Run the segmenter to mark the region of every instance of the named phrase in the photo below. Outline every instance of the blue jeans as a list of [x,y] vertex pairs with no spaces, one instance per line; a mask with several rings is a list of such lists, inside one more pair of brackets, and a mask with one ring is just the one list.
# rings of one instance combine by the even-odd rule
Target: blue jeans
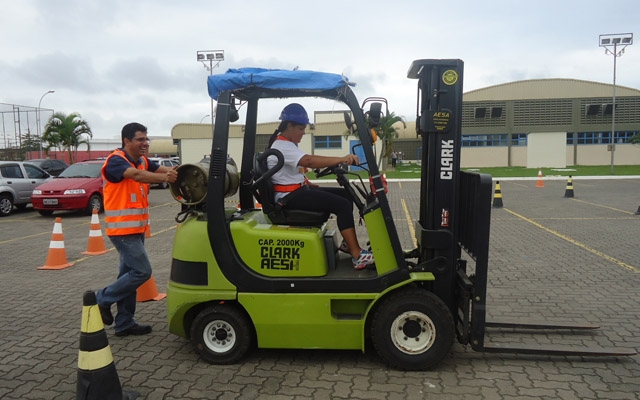
[[135,318],[137,288],[149,279],[152,273],[151,265],[144,247],[145,233],[119,236],[108,236],[119,253],[120,262],[118,279],[112,284],[97,292],[97,302],[100,306],[109,308],[113,303],[117,303],[117,313],[115,317],[115,332],[119,332],[130,328],[136,325]]

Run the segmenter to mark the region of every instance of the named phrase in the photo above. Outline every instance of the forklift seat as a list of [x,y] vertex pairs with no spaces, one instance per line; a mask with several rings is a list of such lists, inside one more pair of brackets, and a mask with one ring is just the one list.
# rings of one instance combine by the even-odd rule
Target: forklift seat
[[[279,204],[275,202],[275,194],[271,178],[275,173],[281,169],[284,164],[284,158],[281,152],[276,149],[269,149],[261,153],[257,153],[254,158],[254,167],[251,172],[253,180],[251,185],[251,189],[255,197],[262,205],[263,212],[273,224],[281,225],[300,226],[321,226],[328,220],[329,214],[324,212],[290,209],[282,206],[286,203],[286,195]],[[267,158],[272,155],[277,157],[277,163],[273,168],[269,169],[267,163]]]

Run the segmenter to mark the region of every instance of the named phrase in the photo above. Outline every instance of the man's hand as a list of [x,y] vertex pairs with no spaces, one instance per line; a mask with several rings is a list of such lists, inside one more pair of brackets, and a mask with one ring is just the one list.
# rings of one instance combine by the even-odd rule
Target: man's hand
[[165,178],[164,182],[171,183],[172,183],[176,182],[178,175],[177,171],[175,170],[175,166],[173,169],[171,169],[165,173]]

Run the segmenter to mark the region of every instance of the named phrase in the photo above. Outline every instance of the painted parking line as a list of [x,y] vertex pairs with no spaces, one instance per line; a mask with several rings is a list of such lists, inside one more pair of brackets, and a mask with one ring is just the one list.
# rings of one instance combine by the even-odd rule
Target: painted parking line
[[[14,237],[14,238],[2,241],[0,241],[0,245],[9,243],[17,241],[21,241],[25,239],[36,237],[44,235],[51,235],[51,231],[52,230],[48,229],[47,230],[39,233],[28,235],[18,237]],[[70,229],[82,226],[85,226],[90,224],[90,222],[83,222],[81,223],[67,226],[66,224],[63,229]]]
[[413,226],[412,221],[408,208],[404,199],[401,199],[403,209],[405,213],[409,231],[410,233],[410,237],[412,238],[416,238],[415,231]]
[[517,217],[539,228],[581,248],[601,257],[616,264],[621,267],[635,273],[639,273],[640,271],[639,269],[633,266],[608,255],[586,245],[571,238],[570,237],[551,229],[533,220],[526,217],[504,207],[504,210]]
[[604,205],[599,204],[573,198],[571,200],[579,202],[586,204],[604,208],[624,213],[626,214],[635,215],[635,213],[624,210],[622,210]]

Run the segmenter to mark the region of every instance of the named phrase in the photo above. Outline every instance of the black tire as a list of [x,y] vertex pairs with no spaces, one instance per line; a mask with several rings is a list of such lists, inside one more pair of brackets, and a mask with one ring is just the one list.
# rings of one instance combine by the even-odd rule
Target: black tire
[[44,217],[50,216],[52,215],[54,211],[52,210],[38,210],[38,211],[41,216],[46,216]]
[[87,207],[85,211],[87,215],[92,215],[94,208],[98,210],[99,214],[101,212],[103,208],[102,199],[99,195],[95,194],[90,197],[90,198],[88,202]]
[[11,196],[7,194],[2,194],[4,195],[0,195],[0,217],[8,216],[13,210],[13,200]]
[[193,321],[190,332],[192,345],[201,358],[211,364],[233,364],[240,360],[247,352],[253,342],[254,331],[249,317],[242,311],[232,305],[216,305],[202,310]]
[[394,368],[405,370],[426,370],[438,364],[449,352],[453,343],[454,335],[454,322],[449,310],[442,300],[432,293],[418,288],[410,288],[393,293],[383,300],[373,315],[371,326],[371,335],[373,344],[380,357]]

